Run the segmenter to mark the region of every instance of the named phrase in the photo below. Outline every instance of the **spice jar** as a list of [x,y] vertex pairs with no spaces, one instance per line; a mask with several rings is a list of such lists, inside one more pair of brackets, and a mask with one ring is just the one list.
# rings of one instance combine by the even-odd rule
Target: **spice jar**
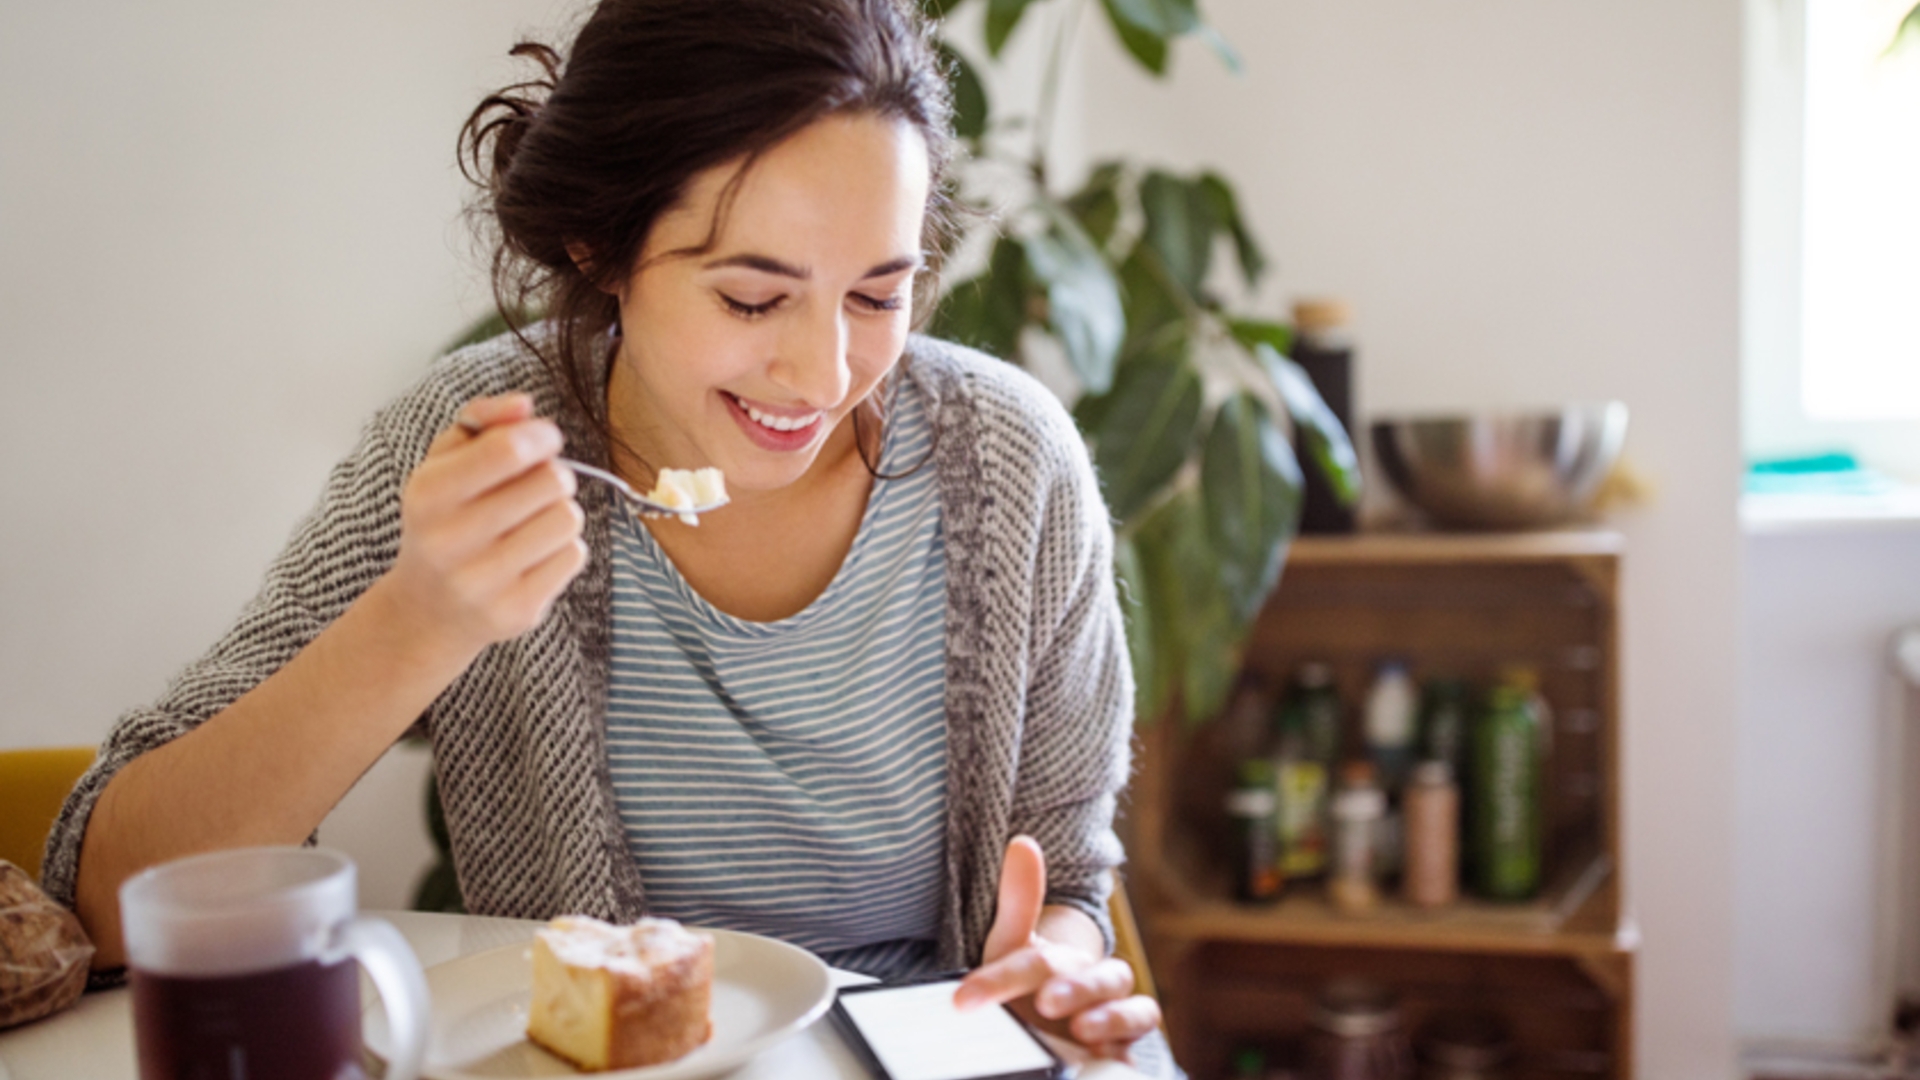
[[1438,907],[1455,901],[1459,876],[1459,793],[1449,764],[1444,761],[1426,761],[1417,766],[1403,798],[1405,814],[1405,868],[1403,884],[1407,901],[1419,907]]
[[1331,811],[1333,826],[1333,873],[1328,885],[1328,896],[1335,907],[1347,913],[1372,909],[1380,903],[1379,870],[1377,862],[1378,835],[1387,809],[1387,799],[1376,782],[1373,763],[1365,761],[1348,761],[1342,768],[1340,790],[1333,800]]
[[1260,903],[1279,899],[1283,883],[1278,855],[1277,804],[1272,763],[1263,759],[1242,762],[1238,774],[1238,785],[1229,796],[1226,805],[1228,816],[1235,820],[1235,898],[1243,902]]
[[1326,986],[1316,998],[1308,1040],[1306,1076],[1313,1080],[1411,1080],[1414,1059],[1402,1023],[1397,999],[1390,990],[1376,983],[1359,980],[1340,980]]
[[1483,1011],[1459,1011],[1440,1014],[1432,1019],[1422,1032],[1419,1044],[1420,1080],[1503,1080],[1508,1076],[1513,1047],[1505,1024],[1497,1015]]

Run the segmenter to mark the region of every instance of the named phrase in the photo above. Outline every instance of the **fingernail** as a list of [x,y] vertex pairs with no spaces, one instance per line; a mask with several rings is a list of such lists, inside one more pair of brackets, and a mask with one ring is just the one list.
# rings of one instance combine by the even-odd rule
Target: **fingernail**
[[1058,1018],[1066,1005],[1068,995],[1063,988],[1050,986],[1042,991],[1036,1003],[1038,1009],[1043,1016],[1051,1019]]

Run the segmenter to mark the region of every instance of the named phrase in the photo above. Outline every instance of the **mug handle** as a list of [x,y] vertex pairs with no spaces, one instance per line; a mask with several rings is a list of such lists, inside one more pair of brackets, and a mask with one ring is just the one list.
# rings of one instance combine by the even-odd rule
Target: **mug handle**
[[354,919],[346,928],[342,943],[361,965],[377,988],[385,1014],[391,1047],[386,1060],[385,1080],[417,1080],[423,1063],[428,1033],[429,998],[426,980],[417,958],[400,932],[386,921],[362,916]]

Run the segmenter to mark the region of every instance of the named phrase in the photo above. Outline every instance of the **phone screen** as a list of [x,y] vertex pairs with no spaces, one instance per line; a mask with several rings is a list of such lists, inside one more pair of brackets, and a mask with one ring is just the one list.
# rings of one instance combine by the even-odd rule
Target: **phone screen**
[[1006,1080],[1054,1077],[1061,1063],[1020,1020],[1003,1006],[992,1005],[961,1012],[952,1004],[959,978],[900,985],[848,987],[840,992],[835,1006],[838,1017],[888,1080]]

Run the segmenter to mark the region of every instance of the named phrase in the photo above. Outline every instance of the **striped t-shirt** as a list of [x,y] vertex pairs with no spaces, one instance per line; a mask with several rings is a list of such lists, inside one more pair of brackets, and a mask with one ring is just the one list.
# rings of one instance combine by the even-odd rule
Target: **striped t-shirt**
[[[739,619],[715,609],[688,585],[649,534],[631,515],[617,515],[613,548],[613,642],[608,705],[608,750],[618,811],[654,912],[697,925],[766,934],[811,949],[836,966],[891,978],[932,967],[944,881],[946,755],[944,714],[946,574],[935,473],[929,466],[898,479],[876,480],[853,545],[827,590],[797,615],[767,624]],[[928,458],[932,426],[910,380],[894,397],[881,452],[880,472],[903,473]]]

